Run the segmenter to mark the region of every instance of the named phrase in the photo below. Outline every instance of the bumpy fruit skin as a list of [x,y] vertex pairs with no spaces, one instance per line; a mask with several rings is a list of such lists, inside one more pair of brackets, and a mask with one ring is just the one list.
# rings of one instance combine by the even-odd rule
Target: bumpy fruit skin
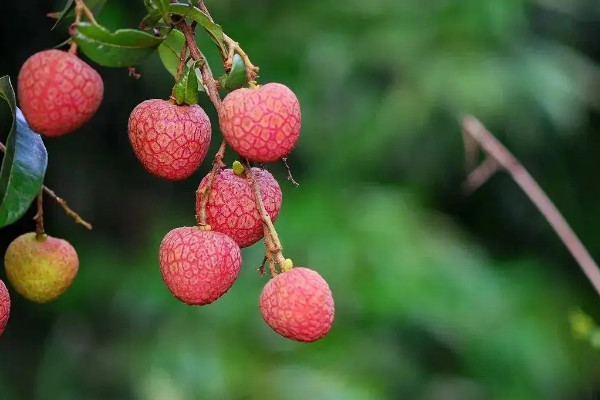
[[89,120],[96,112],[102,100],[104,88],[102,79],[98,73],[86,63],[74,55],[60,50],[47,50],[36,53],[27,59],[20,71],[18,77],[18,97],[21,109],[30,127],[35,131],[49,137],[57,137],[71,132],[79,128]]
[[[206,212],[207,222],[213,230],[223,233],[232,238],[242,248],[250,246],[260,240],[263,236],[263,225],[256,204],[252,188],[244,178],[236,175],[232,169],[225,169],[217,173],[210,191]],[[268,171],[257,168],[252,168],[253,174],[259,186],[265,209],[274,222],[277,218],[281,209],[282,199],[282,192],[276,180]],[[206,176],[201,182],[196,195],[196,215],[199,216],[201,204],[200,190],[205,186],[208,177]]]
[[223,102],[219,115],[220,125],[224,137],[236,153],[255,162],[269,162],[276,161],[288,155],[296,144],[299,137],[301,126],[301,114],[299,102],[294,93],[287,86],[277,83],[270,83],[255,89],[240,88],[227,95]]
[[5,256],[5,269],[9,281],[17,292],[31,301],[38,303],[45,303],[54,300],[66,291],[73,281],[78,271],[79,263],[77,253],[70,243],[65,240],[48,236],[43,240],[36,240],[36,234],[32,232],[21,235],[11,242],[7,249]]
[[147,171],[159,177],[171,180],[180,180],[188,177],[195,172],[206,156],[211,141],[211,126],[209,118],[199,105],[179,106],[161,99],[151,99],[140,103],[132,112],[129,119],[128,129],[130,141],[136,155]]
[[327,335],[333,323],[334,315],[334,299],[327,283],[316,271],[303,267],[295,267],[272,278],[265,286],[260,297],[260,310],[264,319],[271,328],[281,335],[290,339],[302,342],[313,342]]
[[204,231],[197,227],[181,227],[172,230],[164,237],[160,246],[159,255],[160,268],[163,279],[167,287],[176,298],[189,305],[205,305],[213,302],[227,292],[234,283],[239,273],[241,266],[241,255],[239,246],[229,237],[221,233],[213,231]]
[[0,336],[3,333],[9,318],[10,312],[10,303],[11,305],[9,294],[4,282],[0,279]]

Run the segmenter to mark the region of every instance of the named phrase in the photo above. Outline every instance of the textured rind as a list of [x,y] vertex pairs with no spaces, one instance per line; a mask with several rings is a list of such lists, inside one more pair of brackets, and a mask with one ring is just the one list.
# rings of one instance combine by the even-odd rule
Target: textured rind
[[156,176],[171,180],[179,180],[187,178],[197,170],[207,154],[211,139],[211,126],[209,118],[199,105],[179,106],[161,99],[150,99],[139,104],[132,112],[129,119],[128,130],[131,144],[136,155],[146,170]]
[[181,227],[172,230],[164,237],[160,246],[159,255],[160,270],[164,281],[168,289],[176,298],[190,305],[205,305],[215,301],[229,290],[237,278],[241,267],[241,255],[239,246],[229,237],[219,232],[202,230],[197,227]]
[[[232,169],[226,169],[218,172],[212,185],[206,209],[207,222],[213,230],[223,233],[234,239],[239,246],[243,248],[254,244],[263,237],[263,226],[254,197],[253,189],[245,179],[235,174]],[[274,222],[279,214],[282,202],[282,192],[276,180],[268,171],[257,168],[252,168],[254,176],[259,186],[263,203],[268,214]],[[206,185],[207,175],[200,183],[196,196],[196,215],[199,217],[201,198],[199,190]]]
[[255,89],[240,88],[227,95],[223,101],[219,114],[220,126],[224,137],[236,153],[255,162],[269,162],[276,161],[288,155],[296,144],[299,137],[301,126],[301,117],[300,104],[294,93],[287,86],[277,83],[270,83]]
[[86,123],[96,112],[102,100],[104,88],[101,76],[91,67],[75,55],[59,50],[46,50],[34,54],[25,61],[18,75],[18,97],[21,109],[28,123],[33,130],[49,137],[57,137],[74,131]]
[[36,241],[36,233],[30,232],[18,237],[9,244],[5,256],[5,268],[8,280],[17,292],[33,302],[44,303],[54,300],[64,293],[72,283],[78,271],[79,261],[75,249],[65,240],[49,236],[43,241]]
[[9,293],[3,281],[0,279],[0,336],[4,331],[6,326],[9,318],[10,312],[10,303],[11,305]]
[[281,335],[290,339],[303,342],[313,342],[327,335],[333,323],[334,317],[334,299],[327,283],[316,271],[303,267],[295,267],[272,278],[265,286],[261,294],[259,303],[261,313],[266,323],[275,331]]

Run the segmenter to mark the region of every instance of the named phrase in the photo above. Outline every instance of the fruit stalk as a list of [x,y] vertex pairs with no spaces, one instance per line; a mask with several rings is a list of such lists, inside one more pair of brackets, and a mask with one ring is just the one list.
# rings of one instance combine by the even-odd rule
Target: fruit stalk
[[[94,25],[98,25],[97,21],[96,21],[94,16],[90,9],[86,6],[83,0],[75,0],[75,20],[72,26],[73,27],[77,26],[81,20],[82,13],[84,14],[89,21]],[[71,39],[71,44],[69,49],[69,53],[74,54],[77,52],[77,45],[75,41]]]
[[43,190],[41,190],[37,197],[37,212],[33,219],[36,221],[36,239],[40,240],[43,238],[44,234],[43,210]]

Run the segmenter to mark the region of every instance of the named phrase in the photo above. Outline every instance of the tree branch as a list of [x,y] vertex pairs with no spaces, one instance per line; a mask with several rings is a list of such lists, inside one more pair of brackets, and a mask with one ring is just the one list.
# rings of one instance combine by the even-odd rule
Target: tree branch
[[598,266],[560,212],[539,185],[518,160],[484,126],[479,120],[472,116],[468,116],[463,119],[463,130],[465,135],[475,140],[480,147],[485,151],[490,158],[507,171],[544,217],[554,230],[580,267],[599,295],[600,293],[600,271]]

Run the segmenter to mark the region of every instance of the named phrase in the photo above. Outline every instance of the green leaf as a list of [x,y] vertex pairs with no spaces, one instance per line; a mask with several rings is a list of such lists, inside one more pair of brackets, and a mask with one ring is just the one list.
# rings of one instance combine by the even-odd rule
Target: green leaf
[[168,0],[144,0],[144,4],[148,13],[143,19],[140,25],[142,27],[152,27],[156,26],[161,19],[164,21],[168,21],[169,17],[169,13],[168,9],[170,1]]
[[157,10],[153,10],[146,15],[144,17],[140,23],[139,28],[140,26],[140,29],[152,28],[158,25],[162,18],[161,12]]
[[185,65],[182,75],[175,85],[173,93],[177,104],[197,104],[198,100],[198,81],[195,70],[196,70],[196,64],[195,62],[190,65]]
[[210,18],[199,9],[188,4],[178,3],[169,4],[169,13],[172,14],[181,16],[185,18],[189,18],[195,21],[200,25],[205,28],[212,40],[215,42],[222,52],[226,52],[227,51],[224,40],[223,32],[221,26],[211,21]]
[[180,60],[180,56],[181,50],[185,42],[185,38],[182,32],[175,30],[171,30],[167,35],[163,42],[158,46],[158,54],[164,66],[171,75],[176,76],[176,75]]
[[47,152],[40,135],[30,129],[22,113],[16,106],[15,94],[8,76],[3,76],[0,80],[0,95],[9,105],[13,118],[11,128],[6,143],[6,149],[0,170],[0,228],[16,221],[23,216],[41,189],[47,166]]
[[88,23],[81,23],[77,25],[73,38],[85,55],[98,64],[109,67],[130,67],[138,64],[151,55],[155,48],[159,46],[163,39],[142,31],[134,29],[122,29],[112,32],[101,26]]
[[218,80],[220,88],[226,90],[234,90],[239,88],[246,84],[247,81],[246,70],[244,63],[241,57],[236,53],[233,58],[233,64],[231,69],[229,73],[222,76]]

